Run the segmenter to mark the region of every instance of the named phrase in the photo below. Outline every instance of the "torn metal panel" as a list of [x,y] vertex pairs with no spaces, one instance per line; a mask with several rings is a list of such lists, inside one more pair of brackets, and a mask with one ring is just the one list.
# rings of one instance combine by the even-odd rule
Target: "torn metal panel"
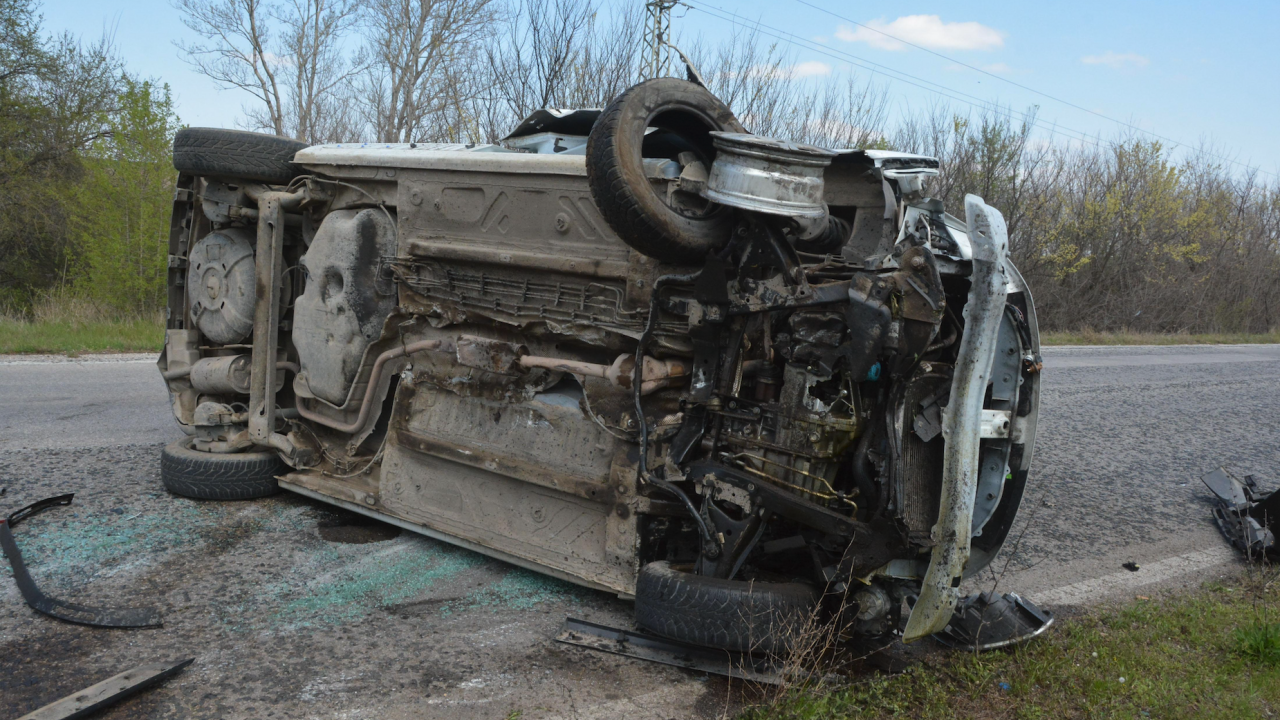
[[28,571],[11,530],[14,525],[46,509],[71,504],[73,493],[41,500],[16,511],[0,522],[0,546],[10,563],[17,586],[27,604],[40,613],[71,623],[108,628],[135,628],[158,627],[163,624],[159,611],[153,608],[98,608],[69,603],[45,595],[37,586]]
[[516,128],[504,138],[504,141],[546,133],[586,137],[602,112],[601,108],[579,109],[566,109],[544,108],[535,111],[518,124]]
[[1007,293],[1004,265],[1008,249],[1007,230],[1003,216],[975,195],[966,196],[966,212],[974,256],[969,298],[963,312],[966,330],[962,339],[953,378],[950,401],[943,415],[943,435],[946,442],[939,519],[932,532],[934,545],[930,566],[904,632],[904,641],[911,642],[941,630],[946,624],[959,598],[959,586],[970,551],[972,517],[978,479],[982,409]]

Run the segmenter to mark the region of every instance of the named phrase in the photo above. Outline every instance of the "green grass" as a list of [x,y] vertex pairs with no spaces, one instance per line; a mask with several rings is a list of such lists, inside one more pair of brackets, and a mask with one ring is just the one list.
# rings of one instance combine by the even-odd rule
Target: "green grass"
[[1046,346],[1077,345],[1194,345],[1231,344],[1269,344],[1280,343],[1280,332],[1262,333],[1223,333],[1211,334],[1120,332],[1101,332],[1089,330],[1077,331],[1049,331],[1041,332],[1041,343]]
[[157,352],[162,348],[164,340],[164,323],[158,319],[140,318],[85,322],[73,320],[40,320],[30,321],[0,317],[0,354],[26,354],[33,353],[73,355],[98,352]]
[[835,691],[788,690],[774,702],[748,710],[742,719],[893,718],[1148,718],[1262,718],[1280,715],[1280,582],[1256,572],[1235,585],[1210,585],[1195,593],[1158,600],[1144,600],[1063,621],[1026,647],[980,654],[935,653],[900,675],[865,678]]

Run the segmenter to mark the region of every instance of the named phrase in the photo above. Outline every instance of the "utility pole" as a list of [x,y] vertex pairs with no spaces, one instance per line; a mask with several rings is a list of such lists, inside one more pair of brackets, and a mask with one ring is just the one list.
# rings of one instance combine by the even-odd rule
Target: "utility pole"
[[656,78],[668,74],[670,54],[667,44],[670,40],[670,11],[680,0],[647,0],[646,5],[648,20],[646,31],[646,43],[649,53],[648,78]]

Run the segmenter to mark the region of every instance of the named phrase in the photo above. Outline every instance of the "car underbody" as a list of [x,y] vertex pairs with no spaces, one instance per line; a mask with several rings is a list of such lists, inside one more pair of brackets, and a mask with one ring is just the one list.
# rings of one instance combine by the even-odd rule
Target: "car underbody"
[[[957,220],[924,190],[939,164],[930,158],[886,151],[828,150],[756,137],[677,104],[640,117],[630,156],[624,134],[627,109],[536,113],[501,145],[379,144],[320,145],[296,150],[291,177],[264,178],[216,164],[180,165],[170,244],[170,312],[162,369],[189,452],[202,457],[264,453],[283,461],[278,486],[572,582],[635,599],[641,627],[676,639],[738,649],[786,647],[749,618],[707,635],[672,620],[671,587],[712,587],[795,603],[760,610],[775,625],[793,609],[827,612],[843,603],[849,632],[870,636],[900,630],[909,641],[944,629],[957,603],[960,582],[989,564],[1009,533],[1028,478],[1038,406],[1039,341],[1031,295],[1008,257],[1003,218],[973,195]],[[651,245],[614,203],[620,182],[644,204],[660,200],[671,213],[666,245]],[[667,80],[636,86],[654,93],[693,84]],[[609,148],[620,148],[621,171],[609,166]]]

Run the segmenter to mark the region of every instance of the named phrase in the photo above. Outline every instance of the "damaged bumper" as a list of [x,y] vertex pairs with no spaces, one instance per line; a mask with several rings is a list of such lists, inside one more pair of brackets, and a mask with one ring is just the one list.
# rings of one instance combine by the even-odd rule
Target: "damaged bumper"
[[1008,249],[1007,231],[1003,216],[974,195],[968,195],[965,204],[969,238],[973,251],[971,285],[968,304],[964,308],[965,331],[953,376],[950,402],[943,415],[942,433],[946,441],[939,520],[931,532],[935,544],[918,601],[913,608],[904,633],[904,641],[910,642],[943,630],[950,619],[959,598],[959,587],[970,553],[973,513],[978,485],[980,442],[982,435],[983,402],[991,374],[999,330],[1005,308],[1007,280],[1004,266]]
[[1230,475],[1220,467],[1204,476],[1202,481],[1218,499],[1218,505],[1213,510],[1213,515],[1220,529],[1231,544],[1251,559],[1280,560],[1280,546],[1275,539],[1280,532],[1280,491],[1264,494],[1258,492],[1252,476],[1247,476],[1243,482]]

